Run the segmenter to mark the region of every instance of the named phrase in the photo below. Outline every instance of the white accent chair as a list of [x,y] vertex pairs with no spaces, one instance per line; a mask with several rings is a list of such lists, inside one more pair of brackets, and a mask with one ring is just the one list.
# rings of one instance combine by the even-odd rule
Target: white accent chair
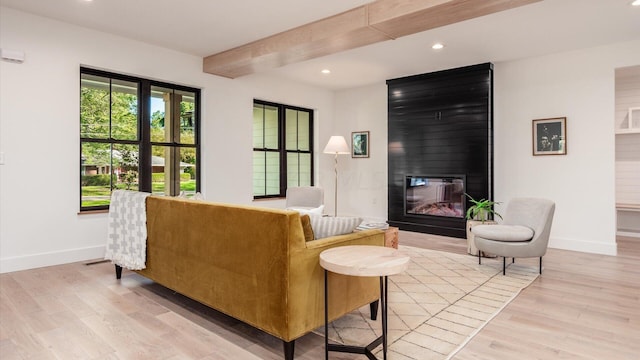
[[531,257],[540,257],[539,273],[542,274],[542,257],[546,254],[555,207],[555,202],[546,199],[532,198],[515,198],[510,201],[505,212],[504,221],[497,225],[476,225],[471,230],[475,236],[475,244],[478,249],[478,260],[480,265],[482,251],[503,257],[503,276],[506,271],[506,257],[512,257],[514,263],[516,257],[522,258]]
[[288,187],[286,193],[286,208],[303,212],[309,211],[314,212],[318,211],[321,215],[324,207],[324,192],[323,188],[314,186],[303,186],[301,187]]

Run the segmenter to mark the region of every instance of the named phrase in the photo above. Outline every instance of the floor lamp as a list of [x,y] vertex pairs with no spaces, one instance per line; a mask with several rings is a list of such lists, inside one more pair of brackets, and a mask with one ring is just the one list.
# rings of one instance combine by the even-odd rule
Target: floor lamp
[[338,154],[350,154],[350,150],[348,144],[343,136],[331,136],[323,152],[329,154],[334,154],[335,158],[334,168],[335,172],[335,189],[334,216],[337,216],[338,200],[338,167],[337,169],[338,161]]

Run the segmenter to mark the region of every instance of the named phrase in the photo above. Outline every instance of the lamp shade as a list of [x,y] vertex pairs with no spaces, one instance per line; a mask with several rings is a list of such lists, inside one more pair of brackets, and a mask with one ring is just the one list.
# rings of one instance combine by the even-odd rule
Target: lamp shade
[[329,154],[349,154],[350,150],[348,144],[343,136],[331,136],[323,152]]

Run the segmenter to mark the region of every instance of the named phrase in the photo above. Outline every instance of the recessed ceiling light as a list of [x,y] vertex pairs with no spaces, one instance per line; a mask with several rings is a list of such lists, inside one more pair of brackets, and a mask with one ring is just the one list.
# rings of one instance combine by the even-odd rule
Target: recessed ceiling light
[[324,69],[320,72],[322,73],[325,74],[329,74],[332,72],[328,69]]
[[640,0],[635,0],[630,4],[633,6],[640,6]]
[[437,50],[443,49],[444,47],[445,46],[441,43],[434,43],[436,44],[432,45],[432,49]]

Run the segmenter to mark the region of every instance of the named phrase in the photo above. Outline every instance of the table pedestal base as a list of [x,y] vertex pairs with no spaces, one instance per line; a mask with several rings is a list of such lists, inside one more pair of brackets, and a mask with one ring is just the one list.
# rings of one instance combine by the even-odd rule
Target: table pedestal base
[[375,348],[379,346],[383,341],[383,337],[381,336],[365,347],[347,345],[333,344],[328,344],[328,351],[341,352],[349,353],[362,354],[366,355],[370,360],[378,360],[372,352]]
[[328,287],[327,282],[328,278],[327,273],[329,272],[325,269],[325,352],[325,360],[329,359],[328,351],[351,353],[366,355],[369,360],[378,360],[372,351],[381,344],[383,345],[383,359],[387,360],[387,296],[388,276],[380,276],[380,285],[381,297],[380,297],[382,316],[382,335],[366,346],[359,346],[336,344],[330,344],[328,341],[328,296],[327,291]]

